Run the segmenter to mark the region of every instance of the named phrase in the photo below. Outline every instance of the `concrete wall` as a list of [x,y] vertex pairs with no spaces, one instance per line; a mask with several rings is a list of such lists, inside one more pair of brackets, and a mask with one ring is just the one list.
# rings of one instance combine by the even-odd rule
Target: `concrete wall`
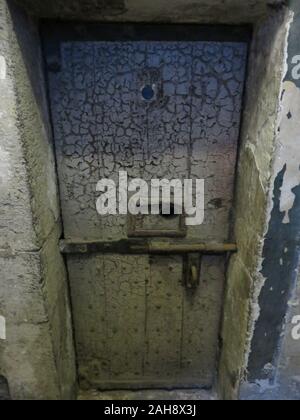
[[1,276],[0,299],[0,314],[2,322],[2,333],[0,337],[0,373],[8,379],[12,397],[18,399],[45,398],[49,399],[68,398],[72,395],[75,382],[74,356],[65,266],[58,250],[58,239],[61,233],[54,161],[51,143],[51,131],[48,121],[48,113],[42,67],[42,59],[36,25],[21,12],[11,5],[9,9],[5,0],[0,0],[0,55],[1,73],[0,82],[0,220],[0,268]]

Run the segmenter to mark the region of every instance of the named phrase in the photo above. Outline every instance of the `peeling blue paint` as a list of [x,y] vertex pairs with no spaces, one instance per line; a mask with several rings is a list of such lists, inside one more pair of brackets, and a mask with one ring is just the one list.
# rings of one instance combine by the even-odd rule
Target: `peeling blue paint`
[[284,175],[286,171],[286,165],[275,179],[273,204],[274,205],[271,216],[268,232],[265,239],[263,254],[264,259],[262,271],[262,274],[266,280],[259,298],[260,316],[256,325],[255,331],[252,343],[252,350],[249,361],[249,380],[252,381],[267,379],[274,380],[275,369],[266,369],[266,367],[271,365],[276,366],[276,362],[281,335],[291,293],[295,286],[297,278],[297,269],[299,262],[300,224],[300,185],[292,190],[296,197],[294,206],[290,212],[290,224],[284,224],[283,221],[285,213],[280,210],[280,198]]

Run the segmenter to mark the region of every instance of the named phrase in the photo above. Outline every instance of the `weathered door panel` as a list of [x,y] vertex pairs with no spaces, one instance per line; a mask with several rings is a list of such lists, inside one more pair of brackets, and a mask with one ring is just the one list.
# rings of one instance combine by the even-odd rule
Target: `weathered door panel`
[[[142,376],[144,355],[141,351],[144,345],[145,319],[145,305],[146,299],[145,290],[146,284],[149,280],[149,265],[147,257],[123,256],[99,256],[84,258],[72,258],[69,262],[69,273],[71,281],[72,298],[77,341],[77,349],[79,365],[79,372],[82,380],[92,384],[114,380],[133,380]],[[136,268],[133,277],[132,267]]]
[[[169,235],[176,242],[176,234],[190,240],[223,242],[229,239],[234,180],[247,45],[241,42],[166,41],[65,41],[60,44],[60,68],[49,66],[50,96],[55,139],[65,238],[72,241],[116,241],[133,235],[150,236],[154,228],[174,232]],[[183,256],[95,254],[67,256],[80,377],[82,385],[108,388],[157,386],[212,386],[217,361],[219,328],[225,277],[225,256],[202,256],[200,283],[196,289],[187,290],[185,280],[185,262]],[[118,180],[118,173],[121,169],[127,171],[130,178],[142,178],[148,181],[154,178],[181,179],[198,178],[206,180],[205,222],[202,226],[182,227],[181,220],[160,217],[99,216],[96,211],[96,184],[103,177]],[[153,87],[149,98],[143,88]]]
[[69,273],[71,284],[73,314],[76,332],[79,373],[83,385],[90,386],[112,387],[115,385],[135,383],[141,386],[153,386],[161,384],[168,386],[179,384],[183,386],[211,386],[216,365],[216,355],[225,268],[223,257],[203,256],[201,276],[201,286],[194,291],[186,291],[182,279],[182,261],[181,257],[105,256],[98,255],[87,257],[69,257]]

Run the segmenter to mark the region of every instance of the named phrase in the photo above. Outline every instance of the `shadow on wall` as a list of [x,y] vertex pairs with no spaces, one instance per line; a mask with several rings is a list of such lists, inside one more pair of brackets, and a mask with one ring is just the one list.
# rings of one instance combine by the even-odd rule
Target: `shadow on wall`
[[2,376],[0,376],[0,401],[9,400],[11,400],[10,395],[8,383],[6,379]]
[[15,5],[14,2],[8,2],[7,6],[9,9],[14,28],[14,33],[16,37],[22,57],[23,63],[27,71],[27,75],[30,82],[30,87],[34,96],[35,100],[44,124],[48,131],[48,136],[50,136],[51,130],[48,119],[49,113],[45,90],[43,68],[43,60],[42,53],[40,49],[41,43],[38,27],[38,21],[30,17]]

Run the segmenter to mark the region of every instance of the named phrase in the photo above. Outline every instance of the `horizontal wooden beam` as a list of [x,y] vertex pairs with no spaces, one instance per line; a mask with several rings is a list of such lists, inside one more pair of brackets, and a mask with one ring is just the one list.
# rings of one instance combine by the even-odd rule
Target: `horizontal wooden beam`
[[145,254],[168,255],[173,254],[178,255],[194,253],[207,254],[222,254],[236,252],[237,250],[237,245],[233,243],[202,243],[183,241],[172,242],[168,241],[142,240],[133,240],[129,239],[112,242],[100,242],[96,241],[92,242],[77,242],[69,240],[62,240],[60,243],[60,249],[63,254],[90,254],[94,253],[113,254],[132,254],[141,255]]

